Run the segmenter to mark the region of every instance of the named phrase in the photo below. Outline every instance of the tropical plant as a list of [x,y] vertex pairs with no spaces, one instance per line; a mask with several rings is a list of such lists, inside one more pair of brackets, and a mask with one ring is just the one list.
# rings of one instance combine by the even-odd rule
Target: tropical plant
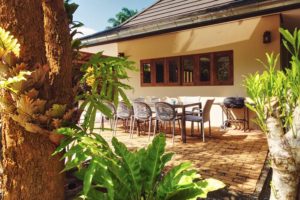
[[257,123],[267,135],[267,138],[270,152],[271,164],[273,170],[273,174],[271,188],[271,199],[281,199],[283,200],[296,199],[297,193],[297,188],[299,183],[300,165],[300,128],[299,124],[300,120],[300,59],[299,55],[300,49],[300,31],[296,29],[292,34],[288,30],[280,29],[283,38],[283,43],[286,48],[291,54],[290,67],[286,68],[285,72],[280,70],[276,70],[278,55],[271,54],[267,54],[267,63],[262,64],[268,69],[261,74],[256,73],[247,77],[245,81],[247,92],[253,104],[246,105],[257,114]]
[[82,44],[80,39],[75,39],[74,36],[78,34],[83,34],[77,29],[84,25],[82,22],[76,21],[73,20],[73,16],[77,9],[78,9],[79,5],[73,2],[71,4],[70,0],[65,0],[64,2],[64,6],[66,10],[70,31],[70,33],[72,40],[71,46],[76,56],[80,48],[82,48]]
[[62,152],[69,145],[69,150],[62,156],[67,159],[65,170],[69,170],[77,167],[78,171],[74,174],[83,181],[83,190],[80,197],[89,199],[132,200],[160,200],[197,199],[198,197],[205,198],[208,192],[222,188],[226,185],[216,179],[200,179],[200,175],[194,170],[190,169],[192,163],[181,163],[179,166],[172,167],[167,173],[165,169],[167,162],[171,160],[173,153],[165,153],[166,140],[164,134],[160,134],[153,139],[152,143],[147,148],[143,148],[136,151],[129,151],[124,144],[120,142],[115,138],[112,139],[113,151],[108,143],[99,135],[94,133],[86,134],[84,130],[78,127],[71,128],[62,128],[57,131],[66,136],[60,147],[56,150],[55,154]]
[[77,100],[82,102],[80,109],[82,110],[86,110],[84,121],[82,125],[86,130],[88,129],[93,133],[95,119],[97,110],[101,111],[104,114],[109,117],[112,115],[111,111],[104,102],[106,101],[113,102],[117,108],[120,96],[129,106],[130,103],[124,91],[132,89],[132,87],[122,82],[123,81],[129,79],[127,72],[129,70],[136,70],[134,62],[130,61],[126,58],[120,57],[104,57],[101,52],[93,55],[87,63],[82,66],[82,71],[84,74],[81,80],[81,85],[83,85],[85,91],[81,94],[77,96]]
[[108,23],[112,24],[112,27],[107,27],[107,29],[111,29],[111,28],[119,26],[121,24],[130,18],[138,13],[138,12],[139,11],[126,8],[122,8],[122,10],[114,16],[116,17],[114,18],[112,18],[108,19]]

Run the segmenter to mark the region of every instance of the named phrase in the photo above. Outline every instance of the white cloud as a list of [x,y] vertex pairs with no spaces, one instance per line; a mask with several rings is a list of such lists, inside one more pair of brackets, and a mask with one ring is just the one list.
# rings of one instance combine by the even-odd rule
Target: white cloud
[[88,27],[83,26],[81,27],[80,27],[76,30],[79,32],[81,32],[81,34],[77,34],[73,37],[75,38],[78,38],[92,34],[97,32],[97,31],[93,29]]

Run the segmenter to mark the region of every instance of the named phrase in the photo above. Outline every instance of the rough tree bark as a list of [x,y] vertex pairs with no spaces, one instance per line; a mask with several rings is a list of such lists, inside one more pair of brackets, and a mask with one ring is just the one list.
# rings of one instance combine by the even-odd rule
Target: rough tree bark
[[48,99],[61,104],[66,104],[72,101],[73,96],[72,93],[72,59],[71,40],[68,26],[68,22],[67,15],[65,11],[63,1],[61,0],[43,0],[44,21],[45,35],[45,42],[47,59],[50,66],[50,81],[51,87],[47,89]]
[[300,176],[300,108],[297,107],[294,112],[293,124],[291,129],[285,134],[281,121],[277,115],[268,117],[266,122],[268,130],[268,142],[271,158],[273,173],[271,187],[271,200],[295,200],[297,197],[299,180]]
[[[34,67],[34,63],[49,64],[51,73],[51,81],[43,91],[43,97],[48,97],[52,102],[68,104],[71,100],[72,96],[70,91],[71,85],[71,51],[67,20],[62,18],[66,16],[64,12],[63,0],[48,1],[34,0],[0,0],[0,26],[9,31],[17,38],[21,46],[20,59]],[[2,139],[3,147],[3,195],[4,200],[17,200],[22,199],[29,200],[42,199],[57,200],[64,199],[64,174],[59,173],[63,168],[63,162],[59,161],[59,156],[55,157],[50,157],[56,147],[47,137],[27,132],[4,114],[3,119],[3,135]]]

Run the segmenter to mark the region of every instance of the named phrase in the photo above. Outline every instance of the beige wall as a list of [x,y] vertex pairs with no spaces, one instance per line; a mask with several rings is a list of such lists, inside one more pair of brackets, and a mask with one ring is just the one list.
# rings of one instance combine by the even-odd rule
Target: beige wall
[[[260,17],[222,24],[198,28],[167,34],[122,42],[118,43],[118,51],[123,52],[132,60],[136,62],[138,68],[141,59],[145,59],[166,57],[193,54],[210,52],[228,50],[234,50],[234,86],[201,86],[153,87],[140,87],[140,76],[139,72],[130,73],[130,84],[136,89],[128,94],[130,97],[147,96],[156,96],[160,97],[167,96],[213,96],[217,97],[230,96],[245,96],[246,92],[242,85],[243,83],[244,75],[265,69],[255,59],[265,59],[265,52],[272,52],[279,53],[280,49],[280,37],[278,31],[280,24],[279,14],[270,16]],[[262,39],[262,35],[267,30],[272,32],[272,42],[268,44],[263,44]]]
[[[176,56],[203,53],[228,50],[233,50],[234,54],[234,85],[230,86],[173,86],[165,87],[161,86],[151,87],[140,87],[140,72],[129,72],[130,80],[129,84],[134,87],[134,92],[128,92],[128,96],[131,98],[142,96],[153,96],[162,97],[167,96],[171,97],[184,96],[201,96],[204,104],[207,97],[214,97],[218,101],[222,101],[224,97],[231,96],[246,96],[246,92],[242,84],[245,75],[264,70],[260,63],[255,60],[260,59],[264,60],[265,56],[265,52],[269,52],[280,53],[280,38],[278,30],[280,26],[280,19],[279,15],[259,17],[204,27],[144,38],[126,41],[118,43],[116,53],[116,44],[93,47],[92,51],[101,49],[105,52],[109,52],[113,55],[117,55],[121,51],[139,66],[140,60],[145,59]],[[219,106],[213,106],[211,113],[212,125],[217,126],[221,125],[221,110]],[[271,31],[272,35],[272,42],[268,44],[263,44],[262,38],[264,31]]]
[[112,43],[110,44],[109,44],[94,46],[80,49],[85,52],[94,53],[103,52],[103,55],[110,56],[116,56],[114,57],[118,56],[118,44],[116,43]]

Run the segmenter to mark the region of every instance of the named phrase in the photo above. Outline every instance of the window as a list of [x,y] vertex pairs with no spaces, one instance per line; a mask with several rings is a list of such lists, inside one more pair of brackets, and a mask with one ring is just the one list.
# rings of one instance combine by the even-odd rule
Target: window
[[167,81],[168,85],[179,85],[180,83],[180,61],[179,57],[175,57],[177,58],[168,58],[166,59],[167,71]]
[[215,61],[215,83],[216,85],[220,85],[233,84],[232,59],[232,54],[230,54],[227,52],[224,52],[220,53],[215,53],[214,57]]
[[201,84],[209,84],[211,80],[211,67],[212,63],[211,59],[211,55],[207,54],[203,55],[199,55],[199,73],[198,80],[200,83]]
[[141,86],[153,86],[158,85],[162,86],[173,85],[185,85],[189,86],[198,85],[233,85],[233,51],[226,51],[222,52],[216,52],[194,55],[183,56],[166,58],[145,60],[141,60]]
[[152,75],[152,71],[151,62],[149,61],[142,61],[141,64],[141,75],[142,85],[150,85],[152,82],[152,78],[151,80]]
[[164,73],[165,71],[164,60],[157,60],[159,61],[154,61],[155,72],[156,76],[155,82],[159,84],[160,83],[164,83],[165,81],[165,73]]
[[182,81],[184,85],[194,84],[193,83],[194,66],[194,57],[192,56],[188,56],[190,57],[182,57],[182,61],[183,75],[183,79]]

